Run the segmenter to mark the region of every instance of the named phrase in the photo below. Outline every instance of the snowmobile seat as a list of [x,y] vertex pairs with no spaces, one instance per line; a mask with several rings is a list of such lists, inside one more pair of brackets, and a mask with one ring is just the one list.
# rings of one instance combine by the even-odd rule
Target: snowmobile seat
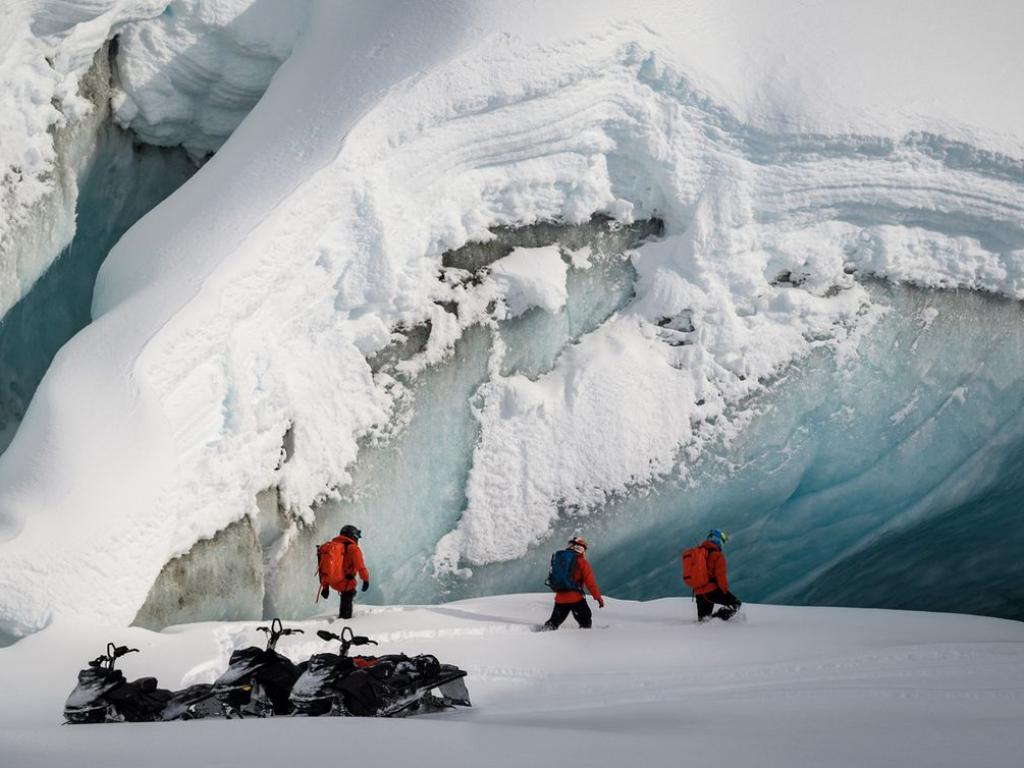
[[157,679],[154,677],[144,677],[136,679],[135,684],[140,691],[146,693],[154,691],[157,689]]

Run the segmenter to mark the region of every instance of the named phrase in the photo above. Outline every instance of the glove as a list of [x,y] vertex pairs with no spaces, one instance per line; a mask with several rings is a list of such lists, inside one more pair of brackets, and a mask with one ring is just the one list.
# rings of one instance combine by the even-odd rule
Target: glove
[[597,600],[599,607],[603,609],[605,605],[603,598],[598,598]]
[[327,599],[329,597],[330,589],[328,585],[324,585],[321,590],[320,594],[323,599]]
[[364,592],[368,590],[370,585],[368,581],[363,581],[361,589]]

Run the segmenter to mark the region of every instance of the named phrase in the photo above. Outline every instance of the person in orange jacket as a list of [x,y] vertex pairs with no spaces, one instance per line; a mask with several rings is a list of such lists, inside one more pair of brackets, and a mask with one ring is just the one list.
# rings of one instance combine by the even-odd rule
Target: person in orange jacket
[[[362,581],[362,592],[369,588],[370,576],[365,564],[362,552],[358,544],[362,534],[359,528],[351,525],[346,525],[340,529],[340,534],[330,541],[344,545],[343,576],[341,582],[331,584],[340,594],[339,618],[348,619],[352,617],[354,600],[356,592],[356,574]],[[329,595],[329,585],[322,585],[321,596],[326,599]]]
[[[726,558],[722,551],[724,543],[728,540],[728,535],[717,529],[711,529],[701,547],[707,550],[707,568],[710,579],[707,584],[694,590],[699,622],[704,622],[712,616],[725,620],[730,619],[739,609],[742,603],[729,590]],[[723,606],[716,612],[712,613],[716,604]]]
[[[569,589],[559,588],[560,584],[552,584],[549,575],[549,583],[555,591],[554,606],[551,616],[544,625],[544,629],[557,630],[571,612],[581,629],[592,628],[592,613],[585,596],[584,587],[593,596],[600,608],[604,608],[604,601],[595,579],[592,568],[586,558],[587,542],[583,537],[578,536],[571,539],[565,552],[575,553],[575,562],[572,564]],[[554,554],[552,561],[552,573],[555,572],[555,560],[561,556],[562,552]]]

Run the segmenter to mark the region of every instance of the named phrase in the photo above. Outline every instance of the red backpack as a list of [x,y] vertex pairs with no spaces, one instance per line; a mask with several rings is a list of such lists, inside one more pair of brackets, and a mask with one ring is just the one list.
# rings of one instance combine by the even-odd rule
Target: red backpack
[[707,560],[708,550],[700,545],[686,550],[682,553],[683,582],[692,589],[696,589],[706,586],[710,581]]
[[320,587],[328,586],[339,590],[345,580],[346,569],[345,564],[349,543],[331,540],[317,547],[318,575]]

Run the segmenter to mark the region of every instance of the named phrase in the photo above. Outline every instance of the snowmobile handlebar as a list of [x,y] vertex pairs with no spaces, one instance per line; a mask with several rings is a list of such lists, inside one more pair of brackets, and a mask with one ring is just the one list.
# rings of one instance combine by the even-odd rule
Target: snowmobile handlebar
[[352,646],[371,645],[378,645],[378,643],[365,636],[355,636],[350,627],[345,626],[339,635],[325,630],[317,630],[317,636],[326,641],[337,640],[342,643],[342,656],[347,655],[348,648]]
[[257,627],[257,630],[269,634],[267,648],[271,649],[275,648],[277,640],[282,636],[297,634],[304,634],[304,631],[300,629],[285,629],[279,618],[274,618],[271,623],[270,627],[262,626]]
[[113,642],[108,642],[106,649],[106,653],[99,656],[89,662],[89,667],[98,668],[105,666],[107,670],[113,670],[116,659],[133,652],[139,652],[139,649],[122,646],[116,646]]

